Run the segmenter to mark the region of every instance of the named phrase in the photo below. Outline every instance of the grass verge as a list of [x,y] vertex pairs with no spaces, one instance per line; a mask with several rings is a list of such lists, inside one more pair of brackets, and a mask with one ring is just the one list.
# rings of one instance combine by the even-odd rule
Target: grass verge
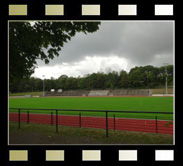
[[21,123],[21,129],[18,129],[18,124],[15,122],[10,122],[9,125],[9,144],[44,144],[173,144],[173,136],[171,135],[147,133],[140,132],[120,131],[109,131],[109,136],[110,137],[106,138],[106,130],[100,129],[94,129],[82,128],[63,126],[59,126],[59,131],[57,134],[55,126],[53,126],[42,124],[29,124]]
[[37,92],[26,92],[14,93],[10,93],[9,96],[23,96],[28,95],[35,96],[39,96],[43,94],[43,92],[39,91]]

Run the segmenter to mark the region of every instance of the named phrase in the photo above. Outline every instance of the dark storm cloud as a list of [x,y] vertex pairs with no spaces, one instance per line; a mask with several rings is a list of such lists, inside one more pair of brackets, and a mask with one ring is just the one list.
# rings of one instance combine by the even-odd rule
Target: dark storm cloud
[[[127,59],[129,63],[137,65],[145,65],[150,64],[156,66],[162,63],[166,62],[173,63],[173,22],[131,22],[133,21],[125,22],[102,22],[98,31],[87,35],[80,33],[74,37],[67,43],[64,46],[60,52],[60,56],[51,60],[49,66],[58,65],[64,63],[71,63],[78,62],[84,60],[86,56],[93,57],[93,56],[104,57],[108,57],[112,55]],[[39,67],[45,64],[39,61],[38,62]]]
[[152,22],[147,23],[141,22],[143,23],[137,23],[133,22],[135,23],[127,23],[129,24],[125,27],[128,27],[123,34],[121,38],[121,41],[122,47],[120,47],[118,53],[121,52],[123,53],[124,57],[128,58],[131,61],[136,63],[140,65],[153,62],[157,55],[166,55],[166,58],[172,58],[173,52],[173,28],[172,23],[168,22],[156,22],[152,23]]

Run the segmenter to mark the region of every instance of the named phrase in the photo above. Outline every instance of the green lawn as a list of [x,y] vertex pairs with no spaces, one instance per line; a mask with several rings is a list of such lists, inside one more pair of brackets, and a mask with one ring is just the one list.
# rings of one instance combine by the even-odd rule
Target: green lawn
[[9,96],[23,96],[27,95],[38,96],[42,95],[44,93],[41,91],[37,91],[39,92],[26,92],[14,93],[10,93]]
[[[157,111],[164,112],[173,112],[173,97],[61,97],[55,98],[57,97],[51,98],[46,97],[44,98],[10,98],[9,101],[9,107],[12,108],[34,108],[47,109],[45,108],[54,109],[73,109],[106,110],[117,110],[138,111],[150,111],[159,112]],[[157,115],[153,114],[138,114],[120,113],[116,113],[117,118],[118,117],[141,118],[155,119],[153,118]],[[95,113],[87,112],[81,115],[88,116],[105,116],[105,114],[103,113]],[[159,119],[171,119],[174,117],[171,115],[167,115],[157,114]],[[38,110],[34,111],[31,111],[31,113],[50,113],[50,111],[45,111]],[[67,112],[63,111],[65,112],[59,112],[59,114],[78,114],[79,112],[80,111],[74,112]],[[113,114],[109,114],[109,116],[113,116]],[[14,111],[16,110],[10,110],[10,112]]]

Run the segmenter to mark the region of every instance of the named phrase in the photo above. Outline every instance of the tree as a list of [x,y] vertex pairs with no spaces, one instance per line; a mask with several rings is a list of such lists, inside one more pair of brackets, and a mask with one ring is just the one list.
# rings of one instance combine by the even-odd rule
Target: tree
[[64,89],[66,80],[68,79],[68,76],[66,75],[61,75],[57,80],[57,89]]
[[85,34],[94,32],[99,29],[100,22],[51,22],[40,21],[36,22],[10,22],[9,25],[9,79],[10,83],[17,80],[21,80],[23,78],[29,78],[34,72],[37,63],[36,62],[37,59],[42,59],[47,65],[49,62],[51,58],[52,60],[55,56],[59,56],[59,52],[64,45],[64,43],[68,42],[76,33],[81,32],[85,33]]
[[143,67],[135,67],[131,69],[129,73],[129,78],[128,76],[129,80],[129,87],[134,88],[138,88],[143,86],[144,82],[143,78],[143,74],[141,72],[141,68]]
[[107,77],[107,81],[105,83],[106,87],[112,89],[117,88],[119,79],[118,72],[114,71],[110,71],[109,73],[108,71]]
[[173,85],[173,65],[168,65],[167,67],[168,81],[168,85]]
[[[57,80],[52,77],[49,79],[45,79],[45,89],[46,91],[50,91],[50,89],[64,89],[62,90],[83,89],[89,90],[96,89],[106,89],[129,88],[154,88],[158,86],[164,86],[165,84],[166,73],[165,70],[165,66],[161,67],[154,67],[149,65],[147,66],[141,66],[132,68],[129,73],[125,72],[127,71],[121,70],[118,75],[118,72],[112,70],[106,74],[102,72],[94,73],[85,75],[84,77],[70,77],[66,75],[61,75]],[[31,77],[29,80],[23,79],[20,81],[15,82],[14,84],[10,83],[9,88],[11,92],[23,92],[38,91],[42,91],[43,87],[43,80],[39,78],[37,78]],[[168,65],[167,68],[168,80],[168,84],[169,86],[173,86],[173,65]]]
[[144,79],[143,80],[144,85],[146,88],[150,88],[154,87],[158,85],[157,82],[158,84],[157,78],[158,72],[158,68],[155,67],[150,65],[146,65],[148,66],[141,67],[141,72],[143,76]]
[[[159,68],[158,71],[158,80],[161,84],[162,85],[164,86],[166,77],[166,75],[165,66],[163,66]],[[168,85],[173,85],[173,65],[168,65],[167,67],[166,65],[167,69],[167,73],[168,81]]]
[[119,80],[118,84],[119,88],[128,88],[128,75],[126,71],[122,70],[121,70],[119,78]]
[[96,85],[96,89],[105,89],[105,86],[104,88],[105,83],[107,80],[107,75],[102,72],[98,72],[97,74]]
[[65,84],[64,89],[77,89],[78,88],[77,83],[77,79],[73,77],[69,77],[66,81]]

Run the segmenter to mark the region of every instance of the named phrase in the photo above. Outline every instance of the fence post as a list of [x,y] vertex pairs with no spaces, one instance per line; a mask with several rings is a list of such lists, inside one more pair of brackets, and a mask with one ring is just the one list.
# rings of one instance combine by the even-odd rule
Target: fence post
[[81,129],[81,113],[79,113],[79,125]]
[[51,112],[51,127],[53,124],[53,112]]
[[108,112],[106,110],[106,137],[108,137]]
[[29,124],[29,111],[27,111],[27,124]]
[[115,121],[115,113],[113,118],[114,124],[114,132],[116,128]]
[[20,107],[18,110],[19,113],[18,114],[18,129],[20,129]]
[[58,134],[58,110],[56,110],[56,131]]
[[155,116],[156,122],[156,134],[158,134],[158,125],[157,116]]

